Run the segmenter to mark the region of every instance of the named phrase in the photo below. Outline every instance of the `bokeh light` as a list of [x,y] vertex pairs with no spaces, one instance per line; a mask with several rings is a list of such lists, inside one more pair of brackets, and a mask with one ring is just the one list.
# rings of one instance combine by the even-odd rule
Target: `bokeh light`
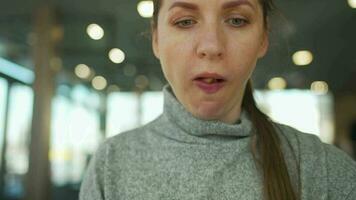
[[142,1],[140,2],[139,2],[137,6],[137,10],[140,15],[141,16],[145,18],[149,18],[153,16],[154,6],[153,7],[153,2],[151,1]]
[[316,81],[312,83],[311,86],[311,91],[312,91],[318,94],[324,94],[328,93],[329,88],[328,84],[324,81]]
[[274,77],[276,78],[272,78],[268,83],[268,88],[271,90],[281,90],[286,88],[287,84],[286,80],[281,77]]
[[304,50],[300,51],[296,51],[298,52],[294,53],[292,58],[295,65],[301,66],[305,66],[310,64],[313,60],[313,55],[310,51]]
[[117,48],[113,48],[115,49],[111,49],[109,53],[109,57],[112,62],[117,64],[122,63],[125,59],[125,53],[121,50]]
[[91,71],[89,67],[87,65],[83,64],[80,64],[76,66],[75,69],[75,74],[80,78],[84,79],[88,79],[90,77]]
[[102,27],[97,24],[90,24],[89,26],[88,24],[87,30],[87,34],[94,40],[100,40],[104,35],[104,31]]
[[106,88],[107,84],[107,82],[105,78],[101,76],[97,76],[93,78],[92,83],[93,88],[95,88],[97,90],[102,90]]

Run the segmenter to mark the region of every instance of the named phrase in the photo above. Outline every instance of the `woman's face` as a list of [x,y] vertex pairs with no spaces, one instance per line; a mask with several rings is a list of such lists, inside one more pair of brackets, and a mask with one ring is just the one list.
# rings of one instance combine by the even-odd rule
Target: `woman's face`
[[207,120],[218,120],[227,123],[234,123],[239,118],[241,105],[245,86],[255,67],[257,60],[265,55],[268,47],[268,36],[264,28],[262,8],[257,0],[162,0],[157,23],[157,28],[153,30],[153,48],[155,56],[160,60],[163,72],[177,98],[190,113],[199,118]]

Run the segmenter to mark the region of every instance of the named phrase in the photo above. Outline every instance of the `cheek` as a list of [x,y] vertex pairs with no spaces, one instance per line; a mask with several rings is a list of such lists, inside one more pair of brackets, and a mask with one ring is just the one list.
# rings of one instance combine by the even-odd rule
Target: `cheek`
[[231,69],[235,72],[234,74],[239,76],[240,78],[249,77],[252,72],[255,68],[258,57],[258,54],[260,46],[258,40],[255,39],[259,37],[255,37],[251,36],[252,37],[239,37],[238,39],[234,39],[234,41],[229,43],[228,45],[229,47],[227,51],[227,57],[229,58],[229,62],[232,67],[233,65],[233,69]]
[[166,78],[172,85],[176,82],[184,80],[185,77],[187,77],[189,63],[186,62],[189,60],[190,51],[191,47],[189,42],[186,42],[178,37],[167,36],[160,39],[160,44],[159,48],[161,53],[160,60],[162,67],[164,75],[165,73]]

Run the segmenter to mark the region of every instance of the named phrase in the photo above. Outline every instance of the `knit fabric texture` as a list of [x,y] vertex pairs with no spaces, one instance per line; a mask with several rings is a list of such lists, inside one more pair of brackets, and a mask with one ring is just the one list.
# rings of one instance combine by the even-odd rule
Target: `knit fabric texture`
[[[250,145],[253,134],[253,126],[246,111],[242,110],[239,121],[235,124],[228,124],[217,121],[206,121],[196,118],[188,112],[176,98],[168,85],[163,88],[164,98],[164,106],[163,113],[155,120],[141,127],[117,135],[107,139],[102,143],[92,159],[86,171],[80,192],[80,200],[179,200],[263,200],[262,175],[253,158]],[[293,187],[300,193],[303,200],[356,200],[356,163],[347,155],[332,145],[322,143],[316,136],[298,131],[288,126],[274,123],[282,144],[282,148],[292,182]]]

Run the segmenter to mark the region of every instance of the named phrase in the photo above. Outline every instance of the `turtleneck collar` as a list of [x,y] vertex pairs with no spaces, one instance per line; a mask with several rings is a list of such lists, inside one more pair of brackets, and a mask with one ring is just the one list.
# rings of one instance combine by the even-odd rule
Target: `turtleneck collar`
[[164,103],[163,116],[165,116],[169,119],[170,123],[172,123],[185,132],[191,135],[196,136],[202,137],[207,136],[225,136],[246,137],[251,135],[252,125],[247,113],[243,108],[241,112],[239,123],[234,124],[230,124],[224,123],[220,121],[210,120],[202,120],[193,116],[190,112],[186,110],[184,106],[178,101],[169,85],[165,85],[163,89],[164,99]]

